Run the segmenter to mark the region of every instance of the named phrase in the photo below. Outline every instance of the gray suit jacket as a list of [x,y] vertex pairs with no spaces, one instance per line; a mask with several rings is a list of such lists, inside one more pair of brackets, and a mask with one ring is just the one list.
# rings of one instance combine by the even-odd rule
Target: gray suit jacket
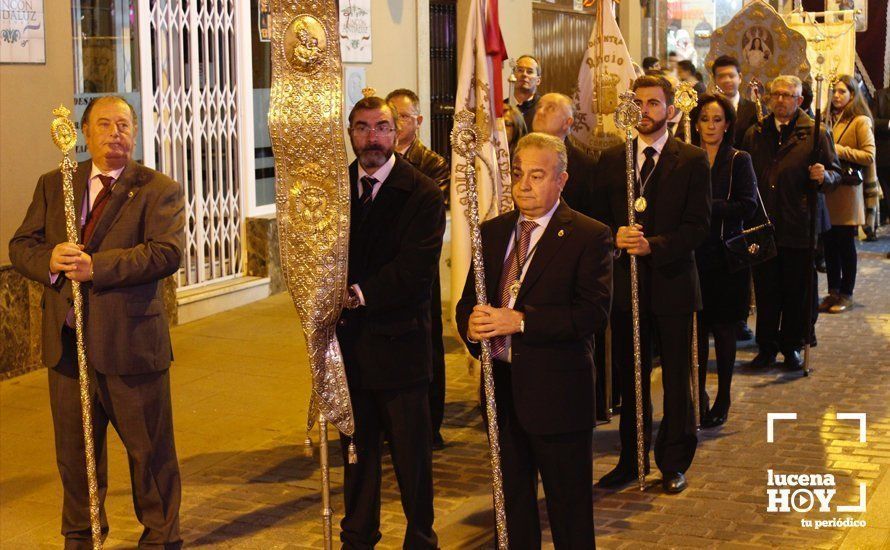
[[[118,375],[140,374],[169,369],[172,355],[160,280],[178,271],[184,245],[184,200],[181,186],[165,175],[131,161],[116,182],[104,211],[85,250],[93,259],[93,281],[81,285],[86,307],[85,336],[88,364],[100,373]],[[49,278],[49,261],[54,245],[67,241],[61,171],[56,170],[41,176],[23,223],[10,241],[9,252],[14,267],[25,276],[45,285],[42,302],[43,316],[43,362],[50,369],[58,364],[62,353],[61,331],[72,302],[71,282],[62,275],[53,286]],[[87,161],[79,164],[74,179],[75,207],[78,219],[92,164]]]

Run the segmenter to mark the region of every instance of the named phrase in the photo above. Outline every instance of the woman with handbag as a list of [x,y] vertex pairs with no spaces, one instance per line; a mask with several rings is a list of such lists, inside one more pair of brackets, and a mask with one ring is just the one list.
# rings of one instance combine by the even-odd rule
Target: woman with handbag
[[859,225],[865,225],[865,202],[863,190],[863,182],[877,182],[875,170],[875,142],[870,111],[855,80],[850,75],[840,75],[834,83],[830,107],[826,110],[838,158],[842,167],[841,185],[824,194],[832,227],[823,236],[829,293],[819,305],[819,312],[841,313],[851,308],[857,268],[857,254],[855,242]]
[[[732,103],[720,95],[703,94],[691,115],[694,142],[707,152],[711,168],[712,203],[710,235],[695,252],[703,303],[703,309],[698,316],[699,375],[701,422],[703,429],[723,425],[727,418],[730,404],[730,389],[736,354],[736,326],[748,317],[750,268],[732,259],[725,242],[742,234],[745,220],[749,220],[757,207],[757,186],[751,158],[747,153],[732,147],[736,114]],[[718,392],[712,407],[708,408],[709,399],[705,387],[707,372],[709,334],[713,334],[718,376]]]

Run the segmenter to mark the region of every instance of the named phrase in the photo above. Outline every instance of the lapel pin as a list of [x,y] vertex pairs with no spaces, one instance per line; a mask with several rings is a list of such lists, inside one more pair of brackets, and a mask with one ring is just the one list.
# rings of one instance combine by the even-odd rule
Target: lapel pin
[[565,231],[562,229],[560,229],[558,233],[558,237],[563,237],[565,235]]
[[131,198],[134,196],[134,192],[132,191],[131,190],[128,194],[128,197]]

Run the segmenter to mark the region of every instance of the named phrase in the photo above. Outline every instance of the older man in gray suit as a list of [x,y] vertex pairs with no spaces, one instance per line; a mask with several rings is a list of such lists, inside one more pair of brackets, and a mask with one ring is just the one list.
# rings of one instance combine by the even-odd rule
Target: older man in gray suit
[[[162,174],[131,161],[136,132],[136,117],[131,106],[119,97],[94,98],[83,115],[82,126],[91,160],[79,164],[73,181],[81,245],[67,242],[63,197],[62,176],[58,169],[41,176],[24,220],[9,244],[11,262],[21,274],[43,284],[43,360],[48,369],[50,401],[55,432],[56,455],[63,486],[62,532],[66,548],[91,548],[89,507],[70,281],[80,281],[85,300],[85,341],[93,409],[93,428],[101,507],[107,490],[106,432],[109,421],[118,433],[128,453],[136,514],[144,528],[139,547],[179,548],[182,543],[179,532],[180,476],[174,443],[169,378],[172,355],[160,281],[179,270],[184,240],[184,202],[181,186]],[[101,508],[102,534],[108,533],[107,518]]]

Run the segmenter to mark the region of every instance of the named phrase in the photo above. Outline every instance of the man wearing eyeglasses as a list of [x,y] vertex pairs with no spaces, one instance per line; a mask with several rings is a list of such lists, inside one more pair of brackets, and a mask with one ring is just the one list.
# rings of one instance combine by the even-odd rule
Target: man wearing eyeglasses
[[434,182],[393,152],[398,128],[397,108],[380,97],[368,97],[358,101],[349,116],[349,133],[356,160],[349,166],[351,209],[347,297],[337,332],[343,355],[355,420],[354,440],[358,460],[354,465],[347,462],[349,438],[343,438],[345,516],[341,523],[341,540],[345,548],[373,548],[380,539],[381,437],[386,434],[407,522],[403,547],[414,549],[437,548],[437,536],[433,530],[432,439],[428,394],[431,377],[430,300],[445,228],[444,205],[441,192]]
[[[523,55],[518,58],[513,73],[516,78],[514,90],[514,98],[518,108],[523,115],[527,128],[532,128],[539,98],[537,94],[537,89],[541,81],[541,69],[536,58],[530,55]],[[509,103],[509,99],[505,99],[505,103]]]
[[807,312],[804,282],[808,273],[810,224],[816,225],[815,217],[810,219],[807,206],[807,193],[812,190],[823,193],[834,188],[840,181],[840,169],[832,139],[826,131],[820,131],[820,156],[815,163],[812,154],[815,122],[800,107],[802,100],[802,81],[795,76],[780,75],[770,83],[770,104],[772,112],[761,125],[749,127],[741,147],[751,154],[761,196],[768,215],[775,227],[776,257],[753,267],[757,313],[756,340],[760,349],[750,366],[757,368],[767,368],[773,365],[780,350],[783,354],[785,368],[795,371],[804,368],[800,350],[811,336],[808,322],[804,322]]
[[[396,146],[396,151],[415,168],[433,180],[441,188],[447,209],[450,193],[450,166],[444,158],[424,145],[421,141],[418,132],[424,118],[420,111],[420,100],[416,93],[411,90],[402,88],[394,90],[387,95],[386,101],[394,105],[397,110],[399,119]],[[446,385],[445,380],[445,356],[443,336],[440,274],[438,269],[433,280],[431,296],[432,380],[429,391],[430,409],[434,450],[441,450],[445,445],[441,432],[444,412]]]

